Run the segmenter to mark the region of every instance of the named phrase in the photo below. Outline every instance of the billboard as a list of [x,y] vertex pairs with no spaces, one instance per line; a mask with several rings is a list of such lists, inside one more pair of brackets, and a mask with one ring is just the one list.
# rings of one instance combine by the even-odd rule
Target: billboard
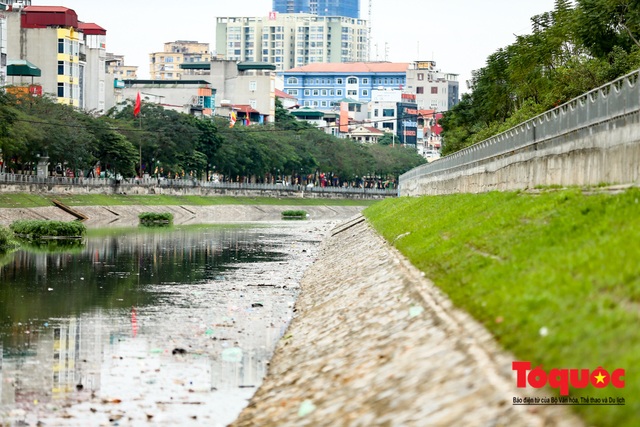
[[401,102],[397,104],[397,136],[402,144],[417,145],[417,139],[418,127],[417,123],[418,119],[417,103]]

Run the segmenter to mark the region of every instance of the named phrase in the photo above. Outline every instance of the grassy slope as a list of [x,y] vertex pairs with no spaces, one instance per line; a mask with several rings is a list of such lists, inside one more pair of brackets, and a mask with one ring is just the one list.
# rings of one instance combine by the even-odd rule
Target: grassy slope
[[196,196],[139,195],[111,195],[97,194],[75,195],[44,195],[17,193],[5,193],[0,195],[0,208],[25,208],[47,206],[52,206],[51,200],[55,199],[69,206],[98,206],[121,205],[141,205],[152,206],[175,205],[207,206],[212,205],[278,205],[301,206],[367,206],[373,204],[375,200],[341,199],[329,199],[249,197],[215,196],[216,197]]
[[[637,426],[640,409],[640,378],[636,367],[640,365],[640,242],[640,190],[633,189],[619,195],[583,195],[577,190],[543,193],[539,195],[516,193],[465,194],[433,197],[387,199],[366,209],[365,214],[380,233],[390,242],[405,233],[409,234],[396,240],[394,245],[443,290],[456,304],[469,312],[486,326],[506,349],[513,352],[518,360],[531,361],[533,367],[541,365],[548,371],[553,368],[587,368],[592,370],[602,366],[610,372],[617,368],[626,369],[626,388],[571,389],[571,396],[608,397],[618,396],[626,398],[626,406],[572,406],[591,425]],[[548,396],[558,395],[556,391],[549,390]]]

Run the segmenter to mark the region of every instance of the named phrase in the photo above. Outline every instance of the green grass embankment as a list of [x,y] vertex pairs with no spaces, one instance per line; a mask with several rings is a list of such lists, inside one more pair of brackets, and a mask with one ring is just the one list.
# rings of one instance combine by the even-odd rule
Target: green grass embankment
[[368,206],[376,202],[373,200],[350,199],[274,198],[270,197],[196,196],[144,195],[114,195],[94,194],[72,195],[42,195],[18,193],[5,193],[0,195],[0,208],[27,208],[47,206],[51,206],[53,198],[68,206],[99,206],[122,205],[165,206],[185,205],[190,206],[237,205],[275,205],[298,206]]
[[[589,425],[616,426],[637,426],[640,410],[640,378],[637,368],[640,364],[640,195],[639,189],[631,189],[622,194],[583,195],[579,190],[547,191],[540,194],[513,193],[466,194],[412,198],[387,199],[367,208],[364,213],[378,231],[451,298],[456,305],[466,310],[487,327],[504,348],[514,353],[517,360],[530,361],[533,367],[541,365],[547,372],[553,368],[580,368],[594,370],[600,366],[611,372],[618,368],[626,369],[625,388],[570,388],[572,397],[624,397],[626,406],[571,406]],[[548,396],[558,396],[557,390],[548,389]]]

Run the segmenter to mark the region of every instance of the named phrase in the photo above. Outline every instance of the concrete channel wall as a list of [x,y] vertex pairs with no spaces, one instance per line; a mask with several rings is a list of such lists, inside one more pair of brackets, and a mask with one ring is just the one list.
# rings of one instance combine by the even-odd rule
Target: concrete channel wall
[[514,190],[532,188],[540,186],[593,186],[603,184],[640,184],[640,69],[604,86],[589,92],[557,108],[521,124],[510,130],[429,164],[414,169],[401,176],[399,194],[409,196],[447,194],[462,192],[476,193],[497,190]]
[[[143,212],[173,213],[175,225],[258,222],[280,221],[282,211],[289,210],[304,210],[308,215],[308,220],[344,220],[360,212],[364,206],[292,206],[270,205],[226,205],[204,206],[188,206],[177,205],[173,206],[78,206],[73,209],[89,218],[84,222],[89,228],[112,227],[126,227],[137,226],[139,222],[138,215]],[[64,221],[74,221],[75,217],[61,209],[52,206],[35,208],[0,208],[0,225],[8,226],[14,221],[24,219],[42,219]]]
[[398,196],[397,189],[358,188],[354,187],[309,187],[302,185],[288,185],[226,182],[222,183],[187,179],[161,180],[150,178],[126,180],[121,180],[98,178],[77,178],[40,176],[0,173],[0,192],[7,193],[75,194],[119,194],[136,195],[209,196],[296,198],[362,199],[379,199]]
[[[316,261],[306,272],[301,283],[301,294],[296,304],[296,316],[278,345],[265,381],[232,427],[332,426],[579,426],[583,423],[562,406],[525,407],[512,405],[513,398],[521,395],[510,367],[514,358],[500,350],[489,333],[465,313],[455,308],[441,292],[371,228],[362,216],[358,216],[339,225],[325,241]],[[536,396],[529,388],[526,397]]]

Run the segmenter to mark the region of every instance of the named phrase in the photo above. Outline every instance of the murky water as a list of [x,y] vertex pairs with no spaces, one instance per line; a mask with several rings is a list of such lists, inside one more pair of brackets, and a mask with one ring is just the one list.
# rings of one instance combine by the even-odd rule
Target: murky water
[[312,253],[323,237],[320,225],[294,224],[261,228],[197,228],[150,232],[116,232],[88,238],[82,248],[61,248],[54,252],[41,248],[28,248],[0,258],[0,335],[2,346],[0,397],[2,425],[119,425],[225,425],[234,419],[263,379],[275,344],[289,323],[302,271],[312,262]]

